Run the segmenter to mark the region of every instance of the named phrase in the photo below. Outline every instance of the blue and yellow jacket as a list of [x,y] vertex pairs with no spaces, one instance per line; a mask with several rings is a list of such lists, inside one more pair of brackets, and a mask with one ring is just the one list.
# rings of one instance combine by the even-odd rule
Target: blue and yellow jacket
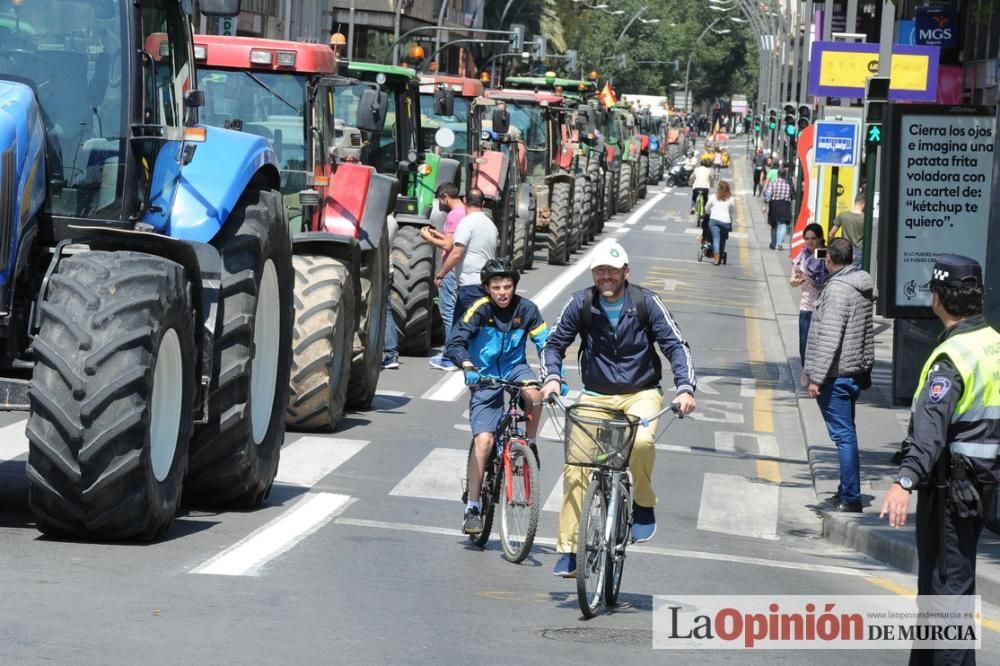
[[458,366],[467,360],[472,362],[483,376],[507,379],[514,368],[527,363],[526,344],[529,336],[535,345],[540,358],[550,330],[534,302],[515,294],[509,307],[500,309],[487,297],[480,298],[466,311],[448,341],[446,351],[448,358]]

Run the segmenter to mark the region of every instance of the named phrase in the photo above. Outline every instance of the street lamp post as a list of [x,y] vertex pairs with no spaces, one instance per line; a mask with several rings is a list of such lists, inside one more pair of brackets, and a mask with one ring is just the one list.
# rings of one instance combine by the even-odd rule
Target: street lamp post
[[624,37],[628,30],[635,21],[638,20],[645,24],[654,24],[659,23],[659,19],[640,19],[641,14],[645,12],[648,8],[648,6],[644,6],[637,11],[627,23],[617,38],[616,43],[621,41]]
[[[696,46],[704,37],[723,18],[717,18],[710,23],[702,32],[695,41],[691,48],[691,53],[687,61],[685,81],[684,87],[685,93],[685,109],[689,114],[691,110],[691,104],[689,82],[690,70]],[[716,34],[726,34],[731,31],[727,29],[725,30],[716,31]]]

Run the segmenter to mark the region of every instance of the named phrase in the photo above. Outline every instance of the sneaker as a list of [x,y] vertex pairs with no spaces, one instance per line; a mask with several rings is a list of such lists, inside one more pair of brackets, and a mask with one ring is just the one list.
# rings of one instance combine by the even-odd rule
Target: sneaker
[[432,357],[429,361],[429,365],[433,368],[441,370],[446,372],[457,371],[458,367],[453,364],[450,360],[442,355]]
[[553,569],[553,574],[565,578],[571,578],[576,576],[576,555],[574,554],[565,553],[560,556]]
[[825,510],[829,512],[848,513],[863,513],[862,501],[848,502],[841,501]]
[[381,368],[385,370],[388,369],[398,369],[400,366],[397,356],[388,356],[384,358],[382,363]]
[[817,503],[816,508],[820,510],[828,510],[836,506],[841,503],[841,499],[840,494],[836,493],[821,502]]
[[483,530],[483,520],[479,509],[474,507],[475,508],[467,508],[464,515],[463,532],[468,535],[480,534]]
[[655,535],[656,529],[655,517],[653,508],[643,507],[633,503],[633,516],[632,537],[633,543],[639,543],[649,541]]

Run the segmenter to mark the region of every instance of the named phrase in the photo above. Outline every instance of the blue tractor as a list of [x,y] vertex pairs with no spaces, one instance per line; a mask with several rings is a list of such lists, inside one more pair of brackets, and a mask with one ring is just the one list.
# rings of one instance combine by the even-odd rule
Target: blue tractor
[[[274,152],[262,137],[197,124],[204,95],[196,87],[188,0],[0,0],[0,410],[27,410],[29,504],[42,532],[110,540],[159,538],[170,528],[183,494],[187,502],[247,507],[261,503],[271,489],[283,440],[293,314],[291,245]],[[200,0],[201,11],[209,16],[237,15],[240,0]]]

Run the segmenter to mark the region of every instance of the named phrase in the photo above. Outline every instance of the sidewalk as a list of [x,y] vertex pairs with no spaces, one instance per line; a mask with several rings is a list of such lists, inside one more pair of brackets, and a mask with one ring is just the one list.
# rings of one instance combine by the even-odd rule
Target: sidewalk
[[[905,436],[909,417],[909,407],[897,407],[892,404],[891,387],[893,320],[875,317],[876,347],[872,389],[863,392],[856,411],[856,421],[859,434],[862,494],[865,506],[862,514],[823,513],[823,535],[834,543],[845,546],[906,571],[917,573],[917,558],[914,526],[916,502],[916,492],[912,497],[907,525],[897,529],[890,528],[887,521],[878,517],[883,498],[890,487],[898,469],[889,461]],[[750,222],[762,260],[782,342],[792,377],[799,378],[801,370],[798,354],[798,307],[800,291],[789,284],[791,266],[788,252],[768,251],[769,228],[761,208],[762,199],[752,199],[748,191],[743,193],[750,216]],[[816,403],[803,388],[799,388],[796,399],[818,503],[835,493],[839,482],[839,467],[836,448],[831,441]],[[991,603],[1000,603],[1000,536],[984,529],[979,544],[977,563],[977,592]],[[737,159],[734,166],[743,170],[741,182],[750,183],[750,169],[746,159]]]

